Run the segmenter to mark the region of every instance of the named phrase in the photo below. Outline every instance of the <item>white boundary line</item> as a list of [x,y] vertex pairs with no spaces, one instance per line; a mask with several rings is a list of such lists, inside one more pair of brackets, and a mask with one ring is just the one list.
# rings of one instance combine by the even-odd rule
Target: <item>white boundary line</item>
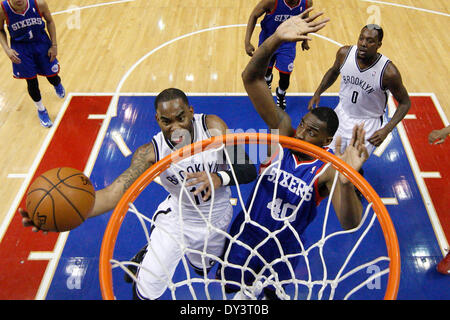
[[404,8],[420,11],[435,14],[450,17],[450,14],[445,13],[437,11],[426,9],[410,6],[399,4],[388,2],[383,1],[367,0],[362,0],[360,1],[366,2],[392,6]]
[[[431,223],[443,254],[448,247],[448,243],[444,234],[430,197],[421,172],[402,123],[400,122],[397,128],[418,186]],[[9,211],[0,228],[0,242],[4,235],[15,211],[21,200],[39,163],[43,156],[73,96],[113,96],[113,93],[69,93],[61,109],[56,118],[53,126],[47,136],[32,165],[28,174],[24,175],[25,179]],[[64,232],[59,235],[52,255],[48,254],[50,259],[36,297],[37,300],[43,300],[46,296],[66,242],[69,232]],[[86,165],[84,172],[87,176],[90,176],[109,125],[111,118],[107,117],[103,122],[90,156]],[[448,121],[434,94],[428,93],[414,93],[409,96],[430,96],[435,104],[438,112],[443,120],[444,124],[448,125]],[[246,96],[246,93],[218,93],[186,93],[190,96]],[[158,93],[122,93],[119,95],[128,96],[154,96]],[[313,93],[291,93],[290,96],[309,96]],[[386,204],[396,204],[394,200],[386,197]],[[337,96],[339,93],[327,93],[322,96]],[[391,97],[389,101],[390,107],[396,109]]]
[[55,119],[53,126],[49,130],[46,137],[43,142],[28,172],[28,173],[21,175],[24,180],[18,192],[15,197],[9,210],[0,226],[0,242],[1,242],[6,231],[21,201],[40,162],[57,129],[71,98],[70,94],[69,94],[63,104],[58,114]]
[[[194,35],[209,31],[238,27],[246,27],[246,24],[237,24],[235,25],[218,26],[195,31],[175,38],[155,48],[142,57],[124,74],[117,87],[115,92],[111,94],[112,98],[105,117],[85,168],[84,173],[89,177],[91,173],[109,125],[111,118],[116,115],[117,107],[119,96],[125,96],[125,93],[120,93],[121,88],[131,73],[147,58],[157,51],[177,41],[188,37]],[[69,94],[58,115],[54,125],[50,130],[35,160],[27,177],[24,181],[5,219],[0,227],[0,243],[3,237],[19,203],[28,186],[35,171],[64,113],[72,96],[82,94]],[[59,235],[55,249],[55,258],[51,260],[47,267],[44,277],[42,280],[36,299],[45,299],[49,287],[67,238],[68,231]],[[77,8],[54,13],[59,14],[77,10],[107,5],[135,1],[133,0],[122,0],[113,2],[106,3]],[[342,44],[323,36],[314,33],[313,35],[331,42],[338,46],[342,46]],[[223,93],[222,96],[237,96],[246,94],[227,93]],[[109,94],[91,94],[85,95],[100,96],[111,95]],[[144,95],[140,93],[129,94],[132,95]],[[214,94],[202,94],[206,96],[211,96]],[[297,94],[300,96],[305,96],[309,94]],[[197,94],[189,94],[193,96]]]
[[128,147],[120,133],[116,131],[115,131],[111,133],[112,140],[114,141],[121,152],[125,158],[132,154],[131,150]]
[[124,3],[137,1],[135,0],[117,0],[119,1],[114,1],[110,2],[97,4],[85,6],[83,7],[78,7],[74,6],[73,8],[64,10],[62,11],[52,13],[52,15],[55,15],[67,13],[73,13],[73,12],[85,9],[93,8],[98,7],[110,5],[119,4]]
[[[167,46],[177,41],[191,36],[210,31],[233,28],[238,27],[246,27],[248,24],[236,24],[230,25],[218,26],[207,28],[195,31],[185,34],[170,40],[153,49],[146,54],[137,61],[124,75],[117,86],[109,107],[108,110],[108,114],[112,117],[116,116],[117,105],[119,97],[121,94],[120,92],[125,82],[133,71],[145,60],[149,57],[154,53]],[[342,46],[342,44],[324,36],[315,33],[311,33],[311,35],[319,37],[339,46]],[[259,26],[259,24],[256,25]]]
[[23,179],[27,177],[29,175],[26,173],[11,173],[7,175],[7,178],[18,179]]
[[[448,246],[448,242],[435,209],[419,166],[402,122],[398,122],[397,129],[410,164],[414,176],[422,197],[423,202],[426,208],[427,213],[442,253],[444,255]],[[389,106],[392,110],[397,109],[391,95],[388,101]],[[439,104],[435,104],[437,110],[441,115],[441,117],[444,116],[443,120],[446,119],[444,114]],[[417,96],[420,94],[414,94]]]

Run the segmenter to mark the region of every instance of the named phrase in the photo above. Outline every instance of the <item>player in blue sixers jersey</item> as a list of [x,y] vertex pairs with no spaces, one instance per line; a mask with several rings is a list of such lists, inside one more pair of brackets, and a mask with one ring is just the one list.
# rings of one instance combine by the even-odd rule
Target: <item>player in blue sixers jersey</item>
[[[300,236],[316,215],[316,205],[330,193],[336,171],[331,165],[312,183],[317,174],[324,169],[324,163],[305,154],[285,149],[279,152],[281,164],[274,163],[262,177],[251,209],[249,218],[275,234],[285,254],[301,252],[301,248],[296,237]],[[328,20],[314,22],[322,13],[316,14],[310,18],[306,17],[309,9],[304,14],[291,18],[283,23],[255,52],[242,75],[245,88],[255,108],[271,130],[279,130],[279,134],[296,138],[324,148],[332,141],[339,124],[336,113],[331,108],[319,107],[305,114],[297,128],[293,129],[290,116],[284,111],[276,106],[264,78],[266,68],[272,55],[282,43],[288,41],[292,42],[309,39],[305,34],[317,31],[324,27]],[[257,253],[262,256],[263,260],[256,256],[249,259],[250,251],[240,244],[233,241],[225,253],[225,259],[232,264],[244,266],[248,263],[247,267],[257,274],[266,266],[281,257],[277,242],[259,227],[245,221],[244,213],[240,212],[230,228],[230,234],[252,248],[257,248]],[[362,215],[362,205],[351,182],[340,174],[331,201],[341,225],[345,230],[355,228],[360,223]],[[363,124],[354,128],[352,141],[343,154],[340,149],[340,138],[337,144],[336,155],[358,171],[369,156],[364,143],[364,133]],[[245,299],[245,289],[229,283],[233,281],[240,283],[243,278],[246,285],[251,286],[255,280],[254,274],[247,269],[226,266],[218,272],[219,276],[223,275],[227,282],[226,292],[235,292],[241,290],[234,298]],[[292,278],[288,264],[282,260],[272,265],[280,280]],[[269,288],[263,288],[267,298],[276,298],[274,292]],[[298,262],[298,258],[290,258],[289,261],[294,269]],[[296,206],[303,200],[299,210],[295,213]],[[284,225],[287,219],[290,224],[289,228]],[[275,186],[277,189],[274,198]]]
[[[261,0],[253,10],[248,21],[245,39],[245,49],[248,55],[252,56],[255,49],[250,41],[258,18],[265,14],[264,18],[261,22],[261,31],[259,37],[259,47],[269,37],[272,35],[280,24],[291,17],[296,16],[303,12],[308,8],[312,7],[312,0]],[[269,63],[265,76],[267,83],[270,89],[273,78],[273,66],[279,71],[279,84],[276,89],[277,105],[283,109],[286,109],[286,102],[285,95],[290,83],[290,76],[293,70],[296,53],[296,42],[282,43],[273,56]],[[302,41],[302,50],[309,50],[309,46],[307,41]]]
[[[52,127],[52,122],[50,119],[47,111],[43,104],[38,82],[37,75],[41,75],[47,77],[48,81],[55,87],[56,94],[62,99],[65,95],[65,90],[61,83],[61,79],[58,75],[60,69],[57,57],[57,49],[56,28],[47,4],[44,0],[6,0],[1,2],[0,13],[0,43],[13,64],[13,77],[20,79],[26,79],[29,94],[37,107],[41,125],[45,127]],[[6,21],[10,37],[10,46],[8,45],[6,33],[3,26]],[[46,22],[49,33],[48,35],[46,31]]]

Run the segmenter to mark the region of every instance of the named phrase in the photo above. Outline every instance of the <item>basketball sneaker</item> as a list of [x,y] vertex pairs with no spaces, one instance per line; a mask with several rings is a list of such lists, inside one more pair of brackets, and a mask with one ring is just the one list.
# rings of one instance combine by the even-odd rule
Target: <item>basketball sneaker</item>
[[46,109],[42,110],[44,111],[39,111],[38,109],[38,116],[40,120],[40,122],[43,127],[50,128],[53,124],[49,117],[48,113]]
[[445,275],[450,275],[450,252],[448,252],[446,256],[438,263],[437,267],[437,271]]
[[61,82],[60,84],[54,87],[55,89],[56,94],[60,99],[61,97],[61,99],[65,97],[65,90]]
[[265,77],[265,80],[269,88],[270,89],[271,89],[271,85],[273,78],[273,72],[269,77]]
[[[146,245],[129,261],[139,264],[142,262],[147,252],[147,245]],[[127,267],[132,274],[136,275],[137,273],[138,267],[134,265],[128,265]],[[124,281],[128,283],[133,283],[134,281],[132,277],[127,273],[125,273],[124,277]]]
[[283,94],[279,92],[279,88],[277,86],[276,91],[277,103],[278,107],[279,107],[283,110],[287,109],[286,108],[286,101],[285,97],[286,93]]

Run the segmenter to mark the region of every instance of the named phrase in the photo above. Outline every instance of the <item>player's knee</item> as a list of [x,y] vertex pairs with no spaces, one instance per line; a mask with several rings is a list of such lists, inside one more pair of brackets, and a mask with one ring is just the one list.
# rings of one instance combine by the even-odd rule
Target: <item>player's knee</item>
[[57,75],[53,76],[51,76],[47,77],[48,82],[54,86],[58,86],[61,82],[61,78]]

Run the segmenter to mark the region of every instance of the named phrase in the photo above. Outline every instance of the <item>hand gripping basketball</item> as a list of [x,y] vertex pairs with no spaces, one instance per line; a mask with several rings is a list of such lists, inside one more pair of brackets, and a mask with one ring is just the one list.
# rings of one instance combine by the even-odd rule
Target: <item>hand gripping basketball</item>
[[34,232],[41,230],[46,231],[62,232],[71,230],[82,224],[92,209],[95,201],[95,190],[89,178],[80,171],[72,168],[64,167],[52,169],[37,177],[31,185],[26,196],[26,202],[27,212],[20,207],[19,212],[23,218],[22,222],[25,227],[31,227]]

